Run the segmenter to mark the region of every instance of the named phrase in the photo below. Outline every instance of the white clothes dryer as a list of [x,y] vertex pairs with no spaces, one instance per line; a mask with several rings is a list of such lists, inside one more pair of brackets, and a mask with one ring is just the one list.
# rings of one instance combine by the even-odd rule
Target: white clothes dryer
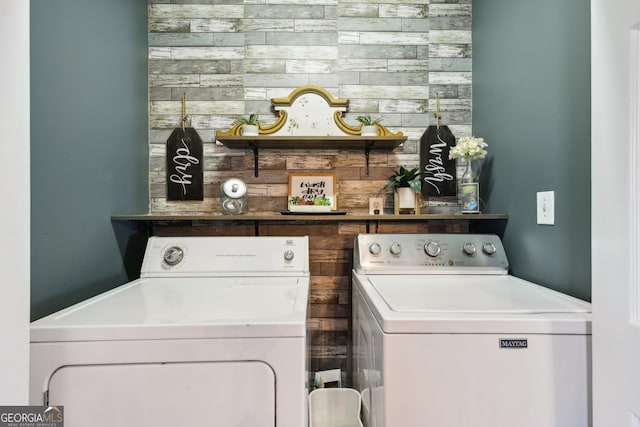
[[31,326],[31,361],[30,404],[64,406],[65,427],[161,427],[217,425],[228,427],[301,427],[307,423],[306,346],[306,321],[309,284],[308,237],[151,237],[148,242],[139,279],[33,322]]
[[493,235],[437,234],[369,234],[357,236],[355,241],[353,283],[354,381],[362,396],[364,422],[369,427],[569,427],[591,427],[591,304],[509,275],[507,258],[500,239]]

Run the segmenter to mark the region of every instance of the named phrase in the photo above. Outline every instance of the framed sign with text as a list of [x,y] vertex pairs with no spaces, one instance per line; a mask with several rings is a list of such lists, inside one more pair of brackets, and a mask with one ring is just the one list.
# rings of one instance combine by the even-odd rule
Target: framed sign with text
[[293,212],[325,212],[335,210],[337,205],[336,198],[336,178],[335,174],[298,173],[289,175],[288,200],[288,209]]

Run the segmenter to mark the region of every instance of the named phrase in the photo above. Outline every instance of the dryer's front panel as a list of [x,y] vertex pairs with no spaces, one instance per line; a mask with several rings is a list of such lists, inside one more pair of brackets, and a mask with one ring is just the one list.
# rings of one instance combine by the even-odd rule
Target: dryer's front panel
[[57,370],[52,376],[49,383],[49,404],[64,406],[66,427],[139,427],[143,426],[164,427],[193,427],[206,425],[232,427],[275,427],[275,378],[273,370],[265,363],[257,361],[241,362],[165,363],[67,366]]

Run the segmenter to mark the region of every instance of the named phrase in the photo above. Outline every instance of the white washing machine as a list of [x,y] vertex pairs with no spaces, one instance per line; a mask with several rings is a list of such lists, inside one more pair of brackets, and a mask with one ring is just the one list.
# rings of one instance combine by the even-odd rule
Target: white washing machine
[[307,423],[306,346],[306,320],[309,283],[308,237],[151,237],[148,242],[141,272],[141,278],[31,323],[31,359],[30,404],[64,405],[65,427],[191,427],[209,425],[232,427],[302,427]]
[[362,395],[364,420],[368,427],[591,427],[591,305],[585,302],[509,275],[507,258],[499,237],[490,235],[437,234],[370,234],[357,236],[355,241],[353,282],[354,380]]

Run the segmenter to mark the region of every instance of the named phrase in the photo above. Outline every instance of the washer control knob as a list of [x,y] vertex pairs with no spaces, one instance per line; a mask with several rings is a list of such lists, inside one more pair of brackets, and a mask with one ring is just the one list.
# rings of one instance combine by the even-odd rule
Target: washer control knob
[[284,259],[287,261],[289,261],[293,260],[294,256],[294,252],[291,250],[286,250],[284,253]]
[[468,242],[464,244],[463,249],[464,253],[468,255],[474,255],[476,251],[476,248],[474,244],[470,242]]
[[180,247],[174,246],[167,249],[166,250],[163,256],[164,261],[167,265],[172,266],[176,265],[182,261],[184,256],[183,250]]
[[369,252],[374,255],[376,255],[380,254],[382,249],[380,245],[377,243],[372,243],[369,247]]
[[400,244],[398,243],[392,243],[390,247],[390,252],[395,255],[399,255],[402,251],[402,248]]
[[433,257],[435,257],[439,255],[441,251],[441,247],[440,246],[437,242],[433,241],[428,241],[424,246],[424,250],[428,256]]
[[495,254],[497,250],[494,244],[490,242],[488,242],[483,245],[483,252],[487,254],[487,255],[491,255]]

